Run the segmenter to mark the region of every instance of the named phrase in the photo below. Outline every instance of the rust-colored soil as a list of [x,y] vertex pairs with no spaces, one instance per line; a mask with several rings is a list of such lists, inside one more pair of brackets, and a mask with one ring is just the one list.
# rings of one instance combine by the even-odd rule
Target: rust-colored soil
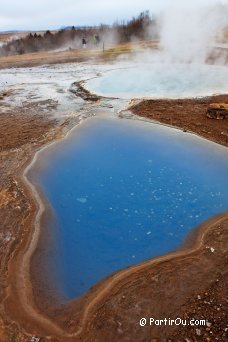
[[221,120],[211,119],[206,116],[207,108],[210,103],[228,103],[228,95],[218,95],[209,97],[196,99],[160,100],[146,100],[142,101],[137,104],[130,107],[131,111],[139,116],[158,121],[162,123],[181,128],[184,130],[193,132],[208,139],[224,145],[228,146],[228,119]]
[[[0,141],[1,145],[0,154],[0,297],[0,342],[14,341],[18,342],[37,341],[105,341],[165,341],[169,336],[171,341],[226,341],[226,326],[225,315],[227,308],[225,297],[227,285],[227,244],[228,212],[224,213],[203,224],[191,237],[183,249],[114,274],[95,286],[84,296],[66,305],[60,305],[46,301],[44,288],[39,291],[38,287],[27,284],[30,290],[35,290],[26,299],[20,294],[25,293],[23,275],[20,271],[20,263],[33,235],[34,220],[37,209],[37,204],[22,179],[23,170],[38,149],[49,142],[62,137],[77,122],[72,119],[60,122],[42,113],[38,103],[16,108],[10,108],[0,99]],[[211,99],[199,99],[201,100],[146,101],[133,107],[135,113],[173,125],[193,131],[225,145],[227,141],[221,132],[227,132],[227,122],[207,119],[204,111]],[[169,318],[204,319],[208,320],[208,326],[165,326],[147,325],[141,328],[139,321],[141,317],[161,319]],[[212,101],[227,102],[227,96],[220,96]],[[31,279],[35,282],[35,277]]]
[[[10,271],[10,263],[14,264],[14,260],[19,250],[25,246],[32,231],[32,224],[36,209],[36,205],[30,195],[21,178],[22,170],[32,157],[37,149],[54,139],[60,138],[69,123],[67,122],[62,123],[42,113],[43,103],[25,104],[21,107],[12,107],[3,102],[8,93],[4,93],[3,99],[0,102],[0,209],[0,300],[1,304],[0,309],[0,341],[20,341],[20,336],[25,336],[28,342],[28,336],[22,332],[24,328],[15,323],[7,312],[7,300],[13,298],[16,294],[12,288],[15,283],[15,271]],[[17,302],[12,299],[13,307],[12,311],[20,310]]]
[[[152,341],[153,337],[157,341],[167,341],[168,337],[172,341],[186,341],[187,337],[191,341],[226,341],[226,314],[227,310],[226,291],[227,279],[228,217],[226,213],[226,219],[219,221],[214,220],[207,224],[207,229],[211,228],[202,239],[202,245],[194,251],[177,254],[156,262],[150,262],[141,269],[137,269],[115,284],[104,300],[98,304],[86,326],[83,337],[85,341],[112,341],[116,340],[121,341]],[[205,326],[170,326],[166,325],[158,326],[149,324],[149,318],[160,319],[172,319],[181,318],[189,323],[191,319],[205,319],[209,324]],[[139,324],[139,320],[143,317],[147,319],[147,325],[142,328]],[[200,329],[200,336],[197,335],[196,329]]]

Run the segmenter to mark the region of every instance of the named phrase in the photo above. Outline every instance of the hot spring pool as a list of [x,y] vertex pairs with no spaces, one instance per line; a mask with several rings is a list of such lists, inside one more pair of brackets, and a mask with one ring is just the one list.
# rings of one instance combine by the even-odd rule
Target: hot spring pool
[[114,97],[130,99],[134,97],[174,98],[193,97],[206,96],[218,93],[228,93],[228,68],[223,66],[216,66],[192,64],[145,64],[143,65],[137,65],[133,68],[125,68],[107,72],[100,77],[92,79],[86,82],[85,87],[90,91],[99,95],[109,97]]
[[56,248],[50,251],[49,262],[56,275],[55,285],[64,295],[66,299],[71,299],[82,294],[98,281],[115,271],[167,252],[176,249],[189,231],[208,218],[227,209],[228,197],[227,189],[228,185],[228,154],[226,148],[181,131],[162,126],[139,121],[102,118],[93,118],[86,121],[72,132],[69,138],[43,151],[38,158],[39,171],[33,180],[39,184],[44,194],[49,201],[55,213],[55,226]]

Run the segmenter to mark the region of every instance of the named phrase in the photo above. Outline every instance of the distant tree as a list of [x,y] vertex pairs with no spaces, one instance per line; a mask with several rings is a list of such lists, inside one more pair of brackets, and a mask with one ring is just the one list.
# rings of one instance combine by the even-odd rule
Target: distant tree
[[155,17],[151,17],[149,11],[145,11],[140,13],[138,17],[134,17],[127,22],[123,21],[116,21],[112,26],[101,23],[99,27],[92,27],[76,28],[74,26],[59,30],[58,32],[53,33],[48,29],[43,35],[35,33],[34,34],[30,33],[25,37],[21,39],[17,39],[9,42],[0,48],[0,54],[4,56],[38,51],[46,51],[58,48],[62,46],[78,46],[81,42],[81,40],[84,36],[89,45],[93,46],[94,42],[93,38],[97,35],[103,40],[106,37],[115,37],[115,42],[126,42],[131,41],[132,38],[140,40],[150,38],[151,36],[156,37],[158,33],[158,24]]
[[51,34],[50,30],[47,30],[44,35],[44,37],[48,37],[52,36],[52,32]]

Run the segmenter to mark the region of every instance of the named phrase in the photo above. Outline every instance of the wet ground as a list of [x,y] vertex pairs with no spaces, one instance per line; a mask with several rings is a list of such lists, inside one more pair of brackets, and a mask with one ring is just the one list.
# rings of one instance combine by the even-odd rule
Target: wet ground
[[[227,251],[225,232],[227,228],[227,214],[206,225],[207,234],[202,236],[204,228],[199,231],[198,238],[192,240],[192,244],[196,246],[190,254],[184,252],[138,268],[121,275],[114,275],[92,289],[90,293],[65,307],[47,304],[44,299],[50,294],[42,287],[32,294],[30,290],[28,272],[22,272],[21,261],[24,254],[31,242],[34,220],[37,209],[37,204],[21,178],[24,169],[38,149],[53,140],[62,138],[70,129],[85,118],[104,112],[115,115],[128,104],[124,101],[103,99],[93,102],[86,102],[69,91],[71,83],[95,76],[99,72],[111,69],[113,65],[103,67],[86,63],[58,66],[50,66],[31,69],[13,69],[1,71],[0,82],[1,87],[0,106],[1,138],[0,163],[0,220],[2,224],[0,234],[0,270],[1,274],[0,293],[0,341],[32,341],[36,337],[38,341],[95,341],[104,341],[116,339],[124,341],[131,340],[132,336],[138,340],[146,341],[159,336],[173,336],[173,341],[183,340],[198,341],[216,341],[225,341],[226,328],[224,314],[227,304],[224,300],[226,287]],[[181,314],[198,318],[206,316],[209,325],[202,328],[167,328],[162,330],[158,327],[140,327],[138,321],[141,316],[168,316],[176,318]],[[205,136],[204,131],[211,132],[207,138],[226,144],[227,140],[220,140],[214,136],[213,127],[220,131],[219,136],[224,136],[226,121],[210,120],[210,130],[204,118],[204,111],[208,98],[202,105],[196,100],[187,101],[189,117],[195,117],[191,121],[199,120],[201,129],[194,132]],[[158,121],[168,120],[170,105],[170,101],[156,101],[156,108],[162,108],[163,118],[160,109]],[[183,129],[190,128],[186,125],[187,112],[178,125]],[[184,105],[177,102],[175,108]],[[168,124],[179,126],[170,120]],[[178,117],[182,116],[180,109]],[[33,275],[34,283],[37,278]]]
[[210,103],[228,103],[228,95],[219,95],[217,96],[210,96],[205,98],[201,98],[193,100],[189,99],[171,100],[149,100],[139,101],[136,103],[133,102],[130,110],[139,117],[157,121],[163,124],[174,126],[186,131],[195,133],[205,138],[216,142],[223,145],[228,146],[228,120],[226,119],[221,120],[211,119],[206,116],[207,108]]

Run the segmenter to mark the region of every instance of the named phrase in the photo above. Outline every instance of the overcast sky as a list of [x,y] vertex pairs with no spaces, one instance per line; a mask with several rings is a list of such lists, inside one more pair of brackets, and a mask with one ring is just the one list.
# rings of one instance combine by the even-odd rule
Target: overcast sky
[[59,28],[63,26],[68,26],[73,25],[77,26],[82,25],[97,25],[101,23],[105,23],[110,24],[117,20],[129,19],[133,16],[137,16],[140,12],[149,9],[151,14],[155,14],[170,6],[176,5],[178,2],[182,4],[191,2],[198,6],[201,4],[222,3],[228,4],[228,0],[172,0],[0,0],[0,31],[15,30],[39,30]]

